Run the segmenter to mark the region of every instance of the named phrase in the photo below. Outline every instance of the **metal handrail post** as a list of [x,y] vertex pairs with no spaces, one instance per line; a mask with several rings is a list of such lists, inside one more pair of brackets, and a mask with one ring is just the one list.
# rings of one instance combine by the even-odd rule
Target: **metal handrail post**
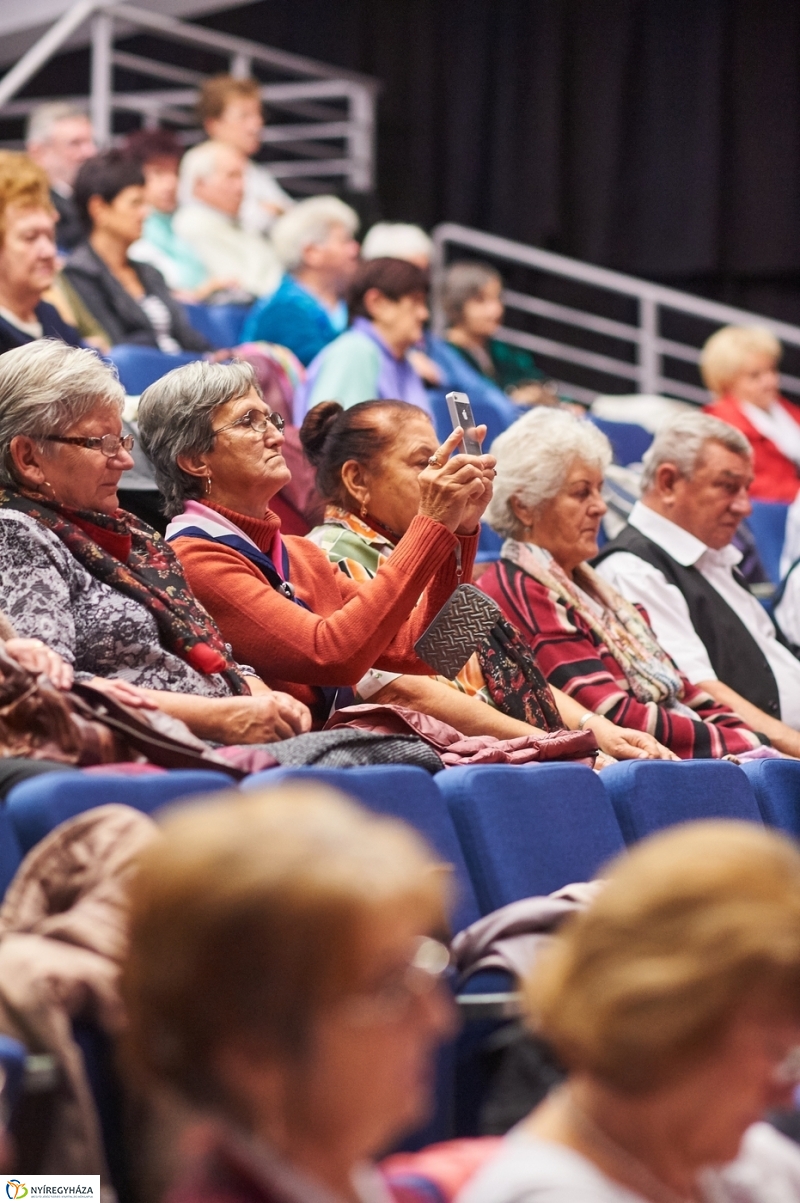
[[75,4],[46,32],[0,80],[0,106],[2,106],[21,89],[67,40],[92,14],[102,0],[78,0]]
[[351,164],[348,176],[349,185],[354,192],[370,192],[373,187],[374,142],[375,138],[375,98],[369,89],[359,86],[351,86],[348,90],[349,94],[348,99],[350,130],[348,137],[348,154]]
[[112,132],[113,44],[113,19],[109,13],[101,11],[95,14],[92,20],[91,86],[90,105],[91,119],[96,142],[102,149],[110,143]]
[[646,394],[658,394],[661,375],[661,355],[658,343],[658,311],[656,301],[650,297],[642,296],[639,302],[641,337],[638,350],[639,372],[639,383],[642,392]]

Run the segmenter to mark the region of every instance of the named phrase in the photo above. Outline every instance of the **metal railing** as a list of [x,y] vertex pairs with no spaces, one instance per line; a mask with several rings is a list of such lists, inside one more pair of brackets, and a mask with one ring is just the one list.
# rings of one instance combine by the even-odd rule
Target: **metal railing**
[[[0,120],[26,117],[41,99],[12,100],[24,85],[88,22],[91,34],[90,111],[98,145],[105,146],[114,140],[114,112],[137,113],[145,126],[171,125],[185,145],[204,138],[194,111],[198,89],[208,75],[184,66],[118,48],[114,43],[138,31],[169,44],[195,47],[220,58],[219,70],[244,78],[259,68],[278,79],[262,83],[261,97],[280,118],[263,130],[262,143],[272,152],[266,161],[276,178],[292,182],[295,191],[312,192],[331,188],[330,180],[339,180],[352,192],[370,192],[374,186],[375,142],[375,109],[379,83],[375,79],[131,5],[100,0],[78,0],[0,80]],[[114,88],[116,68],[143,78],[179,86],[119,91]],[[86,101],[86,97],[69,96],[57,99]]]
[[[697,369],[702,343],[721,324],[756,324],[770,328],[793,357],[800,349],[799,327],[453,223],[443,223],[434,230],[434,328],[441,333],[444,326],[437,285],[444,267],[455,258],[480,258],[502,267],[503,274],[522,274],[527,288],[504,287],[502,296],[506,309],[506,323],[496,334],[500,340],[533,352],[576,399],[589,402],[599,393],[635,392],[667,395],[698,403],[709,402]],[[782,390],[800,397],[800,375],[781,373]],[[628,310],[622,321],[608,316],[609,306]],[[546,296],[570,291],[570,305]],[[671,323],[682,332],[670,338],[664,327]]]

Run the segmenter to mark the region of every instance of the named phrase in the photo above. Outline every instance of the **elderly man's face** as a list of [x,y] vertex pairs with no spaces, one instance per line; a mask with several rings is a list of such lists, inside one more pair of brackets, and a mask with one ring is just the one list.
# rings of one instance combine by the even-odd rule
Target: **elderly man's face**
[[28,149],[31,156],[46,171],[51,184],[72,186],[81,164],[97,153],[91,123],[87,117],[75,116],[66,118],[55,123],[47,140],[43,142],[32,144]]
[[245,159],[239,152],[228,147],[220,146],[217,150],[213,171],[196,181],[194,190],[195,198],[233,218],[238,214],[244,196],[244,175]]
[[660,465],[657,483],[664,514],[710,548],[720,549],[731,542],[739,525],[752,511],[747,492],[753,480],[752,460],[731,450],[711,439],[705,446],[692,478],[679,477],[674,467],[671,473],[663,471],[669,465]]
[[55,215],[49,210],[11,204],[6,209],[3,222],[4,229],[0,253],[0,290],[10,298],[36,304],[45,290],[52,284],[56,266]]

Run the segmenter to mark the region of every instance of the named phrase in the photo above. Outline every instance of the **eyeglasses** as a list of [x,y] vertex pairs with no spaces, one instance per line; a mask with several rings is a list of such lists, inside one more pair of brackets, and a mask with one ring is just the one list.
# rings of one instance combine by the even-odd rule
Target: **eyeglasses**
[[250,410],[238,419],[222,427],[213,430],[214,435],[236,427],[242,427],[251,430],[256,433],[263,434],[271,423],[279,433],[284,432],[285,420],[280,414],[273,412],[267,413],[257,410]]
[[102,436],[85,437],[69,436],[43,436],[43,441],[47,441],[80,446],[93,450],[98,450],[107,458],[114,458],[122,448],[127,452],[131,452],[136,443],[133,435],[117,436],[107,434]]
[[432,993],[443,981],[451,963],[450,952],[446,945],[429,937],[419,939],[414,955],[405,967],[389,976],[372,990],[351,995],[342,1002],[341,1010],[348,1022],[354,1026],[368,1026],[374,1024],[396,1022],[404,1018],[413,1000]]

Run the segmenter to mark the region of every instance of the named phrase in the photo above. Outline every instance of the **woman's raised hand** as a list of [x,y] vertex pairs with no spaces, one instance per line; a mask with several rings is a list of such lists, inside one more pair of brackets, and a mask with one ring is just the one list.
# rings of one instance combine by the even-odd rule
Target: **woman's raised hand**
[[[452,432],[431,458],[428,465],[419,475],[420,494],[419,513],[440,522],[453,532],[461,534],[474,533],[482,514],[491,498],[495,459],[489,455],[476,456],[464,454],[451,455],[463,440],[463,431],[459,428]],[[475,431],[479,441],[486,435],[486,426],[478,426]]]

